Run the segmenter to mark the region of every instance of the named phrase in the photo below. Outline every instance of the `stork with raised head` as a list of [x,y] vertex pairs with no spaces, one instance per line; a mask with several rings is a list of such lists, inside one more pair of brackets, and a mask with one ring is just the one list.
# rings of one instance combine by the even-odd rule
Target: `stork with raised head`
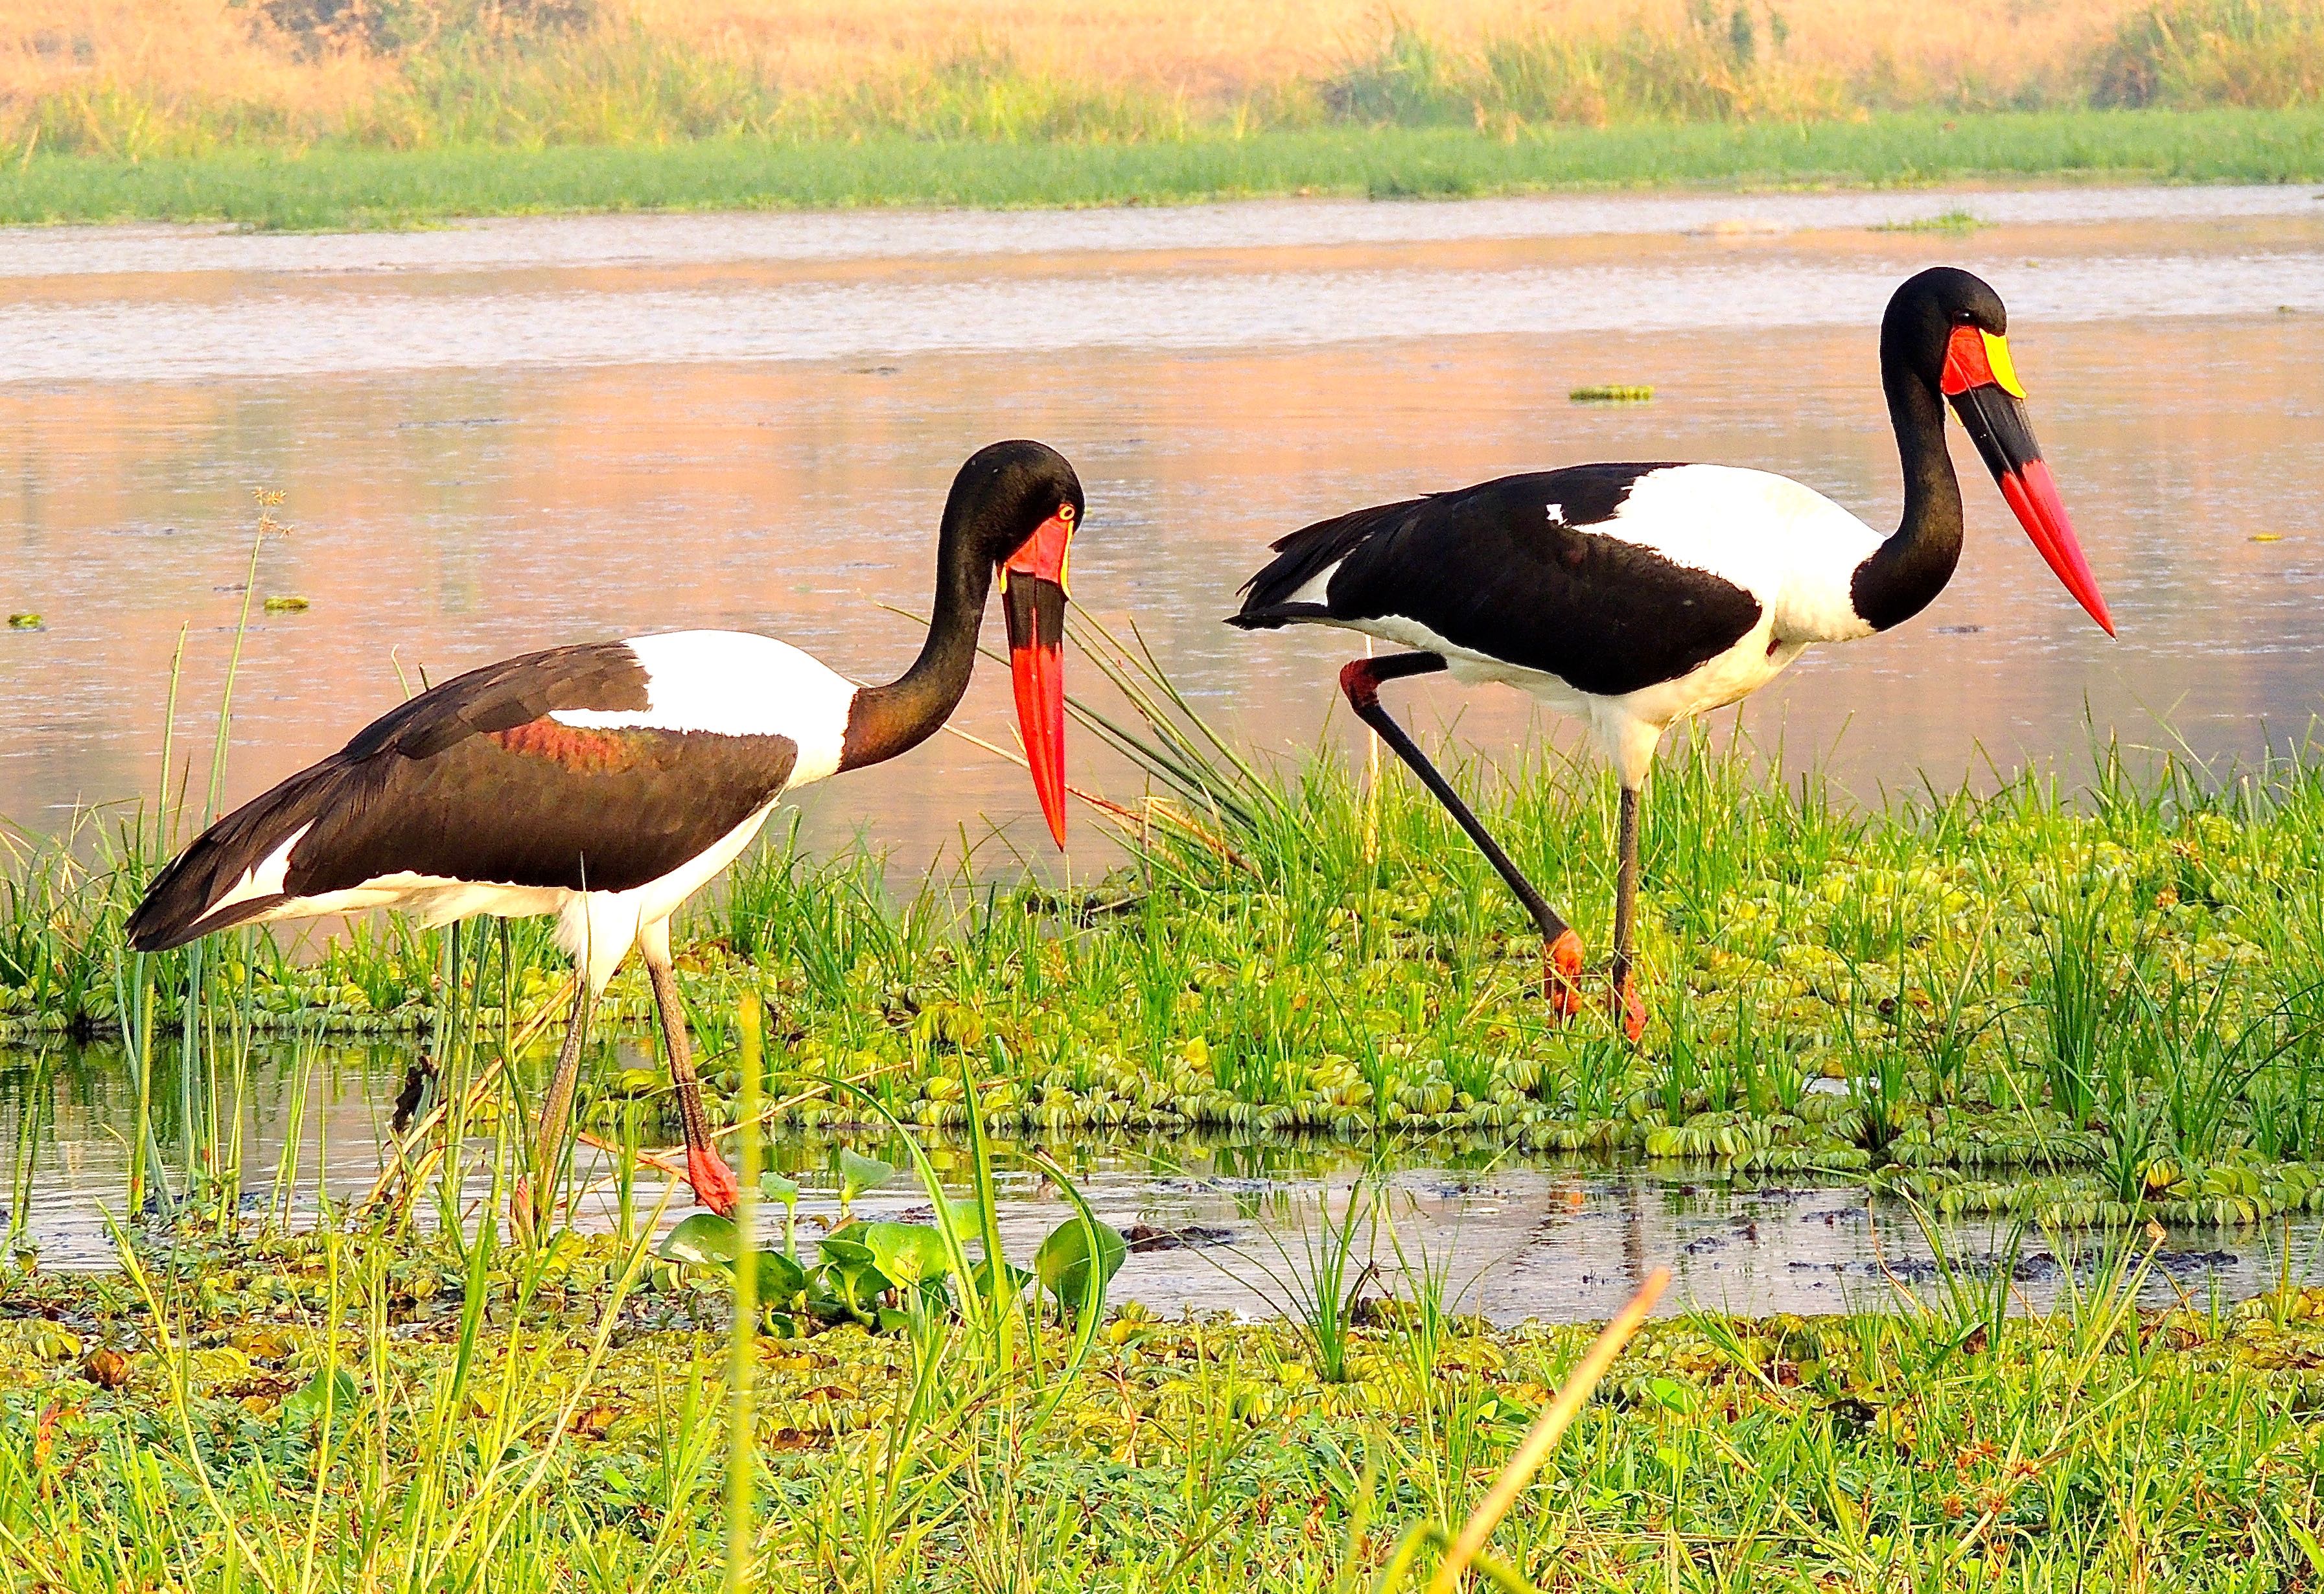
[[1277,557],[1244,585],[1245,603],[1229,622],[1250,630],[1310,622],[1356,631],[1412,650],[1346,664],[1340,683],[1353,709],[1417,773],[1519,898],[1543,935],[1545,994],[1561,1018],[1578,1010],[1582,944],[1378,699],[1382,683],[1443,669],[1463,683],[1504,682],[1584,720],[1616,770],[1620,788],[1611,981],[1613,1011],[1634,1040],[1646,1020],[1632,979],[1640,798],[1661,736],[1674,721],[1732,704],[1768,683],[1812,643],[1851,640],[1897,626],[1926,608],[1951,578],[1963,544],[1962,500],[1943,432],[1948,401],[2048,567],[2104,631],[2114,628],[2029,425],[2006,341],[2006,311],[1994,289],[1966,271],[1938,267],[1913,276],[1890,299],[1880,331],[1880,373],[1903,466],[1905,499],[1899,529],[1886,538],[1815,490],[1777,475],[1711,464],[1601,463],[1515,476],[1323,520],[1274,543]]
[[530,1185],[536,1216],[546,1217],[595,1001],[633,944],[644,958],[663,1031],[686,1138],[688,1183],[704,1206],[731,1213],[739,1189],[711,1140],[671,963],[669,922],[678,908],[742,852],[783,795],[835,773],[894,759],[938,731],[966,692],[990,589],[999,571],[1023,743],[1041,809],[1060,847],[1065,834],[1061,653],[1069,543],[1085,509],[1082,485],[1065,458],[1038,442],[1006,441],[979,450],[958,471],[945,506],[938,539],[934,610],[926,643],[909,669],[888,686],[860,686],[786,642],[746,631],[692,631],[556,648],[477,668],[422,692],[367,726],[341,750],[216,822],[159,875],[126,926],[132,948],[159,952],[230,926],[383,908],[404,908],[434,926],[472,916],[558,916],[557,941],[578,965],[572,1017],[540,1115]]

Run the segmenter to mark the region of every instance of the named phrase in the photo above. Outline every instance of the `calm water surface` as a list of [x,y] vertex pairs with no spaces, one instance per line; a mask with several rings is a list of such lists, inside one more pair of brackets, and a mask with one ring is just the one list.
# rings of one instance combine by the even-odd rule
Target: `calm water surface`
[[[1702,1172],[1516,1156],[1454,1139],[1406,1145],[1390,1154],[1383,1180],[1371,1180],[1363,1147],[1186,1138],[1043,1142],[1105,1221],[1142,1241],[1120,1278],[1120,1293],[1168,1313],[1188,1307],[1268,1315],[1294,1305],[1288,1281],[1305,1276],[1364,1180],[1350,1283],[1368,1259],[1378,1271],[1367,1292],[1412,1293],[1416,1273],[1433,1272],[1462,1306],[1500,1321],[1600,1319],[1617,1309],[1654,1266],[1671,1266],[1677,1278],[1665,1312],[1696,1306],[1754,1313],[1893,1308],[1936,1285],[1931,1240],[1907,1208],[1849,1187],[1802,1182],[1753,1188]],[[0,1136],[16,1150],[8,1207],[48,1267],[107,1267],[115,1256],[105,1220],[124,1203],[127,1158],[119,1130],[135,1120],[129,1072],[117,1048],[97,1047],[0,1056]],[[405,1055],[383,1047],[326,1049],[301,1062],[281,1051],[251,1059],[241,1144],[251,1202],[263,1204],[280,1168],[295,1169],[294,1221],[311,1218],[319,1183],[342,1202],[361,1199],[376,1177]],[[2182,1230],[2171,1236],[2144,1291],[2149,1303],[2247,1297],[2292,1276],[2324,1282],[2324,1230],[2311,1220],[2271,1230]],[[1945,1254],[1969,1270],[2009,1269],[2020,1307],[2046,1308],[2070,1276],[2087,1281],[2102,1258],[2097,1239],[2010,1238],[2006,1225],[1978,1218],[1941,1226]],[[1004,1248],[1020,1262],[1075,1209],[1015,1142],[996,1150]],[[810,1240],[838,1207],[834,1141],[792,1135],[770,1145],[770,1164],[798,1179],[802,1234]],[[613,1229],[619,1216],[610,1160],[584,1152],[591,1182],[575,1206],[582,1227]],[[181,1168],[188,1147],[177,1073],[159,1069],[157,1123],[166,1162]],[[926,1191],[907,1172],[856,1204],[865,1217],[928,1218]],[[955,1193],[967,1186],[965,1150],[937,1141],[931,1153]],[[471,1221],[491,1191],[482,1143],[465,1191]],[[632,1210],[650,1219],[665,1190],[661,1175],[641,1177]],[[651,1055],[608,1046],[595,1067],[655,1066]],[[659,1221],[665,1229],[693,1209],[680,1186]],[[902,1148],[867,1138],[857,1145],[902,1166]]]
[[[258,618],[244,656],[226,795],[238,799],[326,751],[414,683],[534,644],[698,624],[771,630],[868,678],[901,667],[917,638],[885,605],[924,605],[936,511],[957,461],[996,436],[1039,435],[1078,462],[1093,509],[1075,561],[1076,597],[1106,619],[1131,616],[1199,703],[1264,749],[1302,750],[1333,722],[1331,635],[1240,636],[1217,623],[1268,539],[1324,512],[1514,470],[1609,456],[1750,462],[1799,476],[1886,525],[1900,492],[1873,364],[1878,310],[1899,278],[1939,260],[1970,265],[2001,288],[2041,435],[2122,630],[2110,644],[2052,583],[1967,453],[1971,540],[1952,589],[1902,634],[1811,656],[1749,706],[1747,725],[1833,768],[1859,792],[2036,760],[2075,773],[2089,722],[2134,743],[2246,759],[2305,732],[2324,698],[2324,207],[2314,189],[2284,187],[1250,205],[1072,213],[616,217],[511,221],[425,234],[273,237],[156,227],[0,231],[0,599],[47,628],[0,635],[0,813],[29,825],[156,790],[171,653],[187,631],[179,748],[206,751],[254,524],[254,489],[281,490],[288,532],[260,555],[259,593],[308,597],[308,612]],[[907,760],[807,796],[813,838],[875,834],[911,868],[982,815],[1028,846],[1039,831],[1019,772],[944,738]],[[1519,696],[1421,686],[1422,719],[1498,749],[1537,730]],[[1597,382],[1654,383],[1651,406],[1575,407],[1566,391]],[[970,698],[968,727],[1007,741],[1006,688],[987,678]],[[1968,234],[1890,230],[1951,210],[1994,223]],[[1130,778],[1081,749],[1075,778],[1119,790]],[[1077,859],[1104,861],[1087,825]]]
[[[936,511],[957,461],[995,437],[1040,436],[1076,460],[1090,492],[1074,594],[1102,619],[1137,624],[1198,705],[1259,748],[1295,753],[1344,725],[1330,682],[1348,644],[1323,634],[1241,637],[1218,623],[1268,539],[1326,512],[1505,473],[1596,458],[1697,458],[1791,473],[1885,526],[1900,494],[1874,367],[1877,318],[1896,281],[1926,263],[1967,264],[2001,289],[2039,431],[2122,631],[2109,643],[2050,578],[1966,451],[1971,539],[1953,586],[1901,634],[1811,655],[1750,705],[1744,724],[1862,792],[2034,762],[2074,776],[2090,733],[2245,761],[2308,733],[2324,686],[2324,203],[2290,187],[1256,205],[1074,213],[616,217],[501,222],[423,234],[271,237],[176,227],[0,232],[0,605],[45,615],[43,630],[0,632],[0,815],[33,827],[157,790],[172,654],[185,637],[177,743],[198,793],[263,489],[290,530],[261,549],[256,594],[307,597],[306,613],[256,617],[243,654],[226,795],[238,800],[325,752],[415,684],[532,645],[699,624],[770,630],[867,678],[902,666],[925,599]],[[1406,1247],[1440,1256],[1495,1315],[1603,1313],[1654,1261],[1678,1262],[1687,1300],[1761,1310],[1878,1298],[1927,1247],[1909,1221],[1843,1190],[1748,1191],[1601,1169],[1522,1166],[1437,1149],[1415,1154],[1390,1202]],[[1140,1254],[1124,1286],[1154,1303],[1262,1306],[1250,1289],[1355,1175],[1349,1156],[1258,1147],[1061,1147],[1110,1220],[1223,1230],[1235,1243]],[[0,1131],[17,1150],[10,1199],[53,1261],[102,1261],[98,1202],[119,1201],[128,1104],[118,1059],[0,1059]],[[807,795],[812,841],[874,835],[910,869],[964,838],[999,861],[1041,833],[1019,771],[942,738],[905,760]],[[344,1190],[369,1183],[400,1058],[334,1053],[314,1082],[301,1162]],[[1490,751],[1546,731],[1516,695],[1418,686],[1420,716]],[[2257,1242],[2175,1236],[2187,1287],[2259,1288],[2278,1265]],[[289,1073],[254,1075],[245,1161],[261,1176],[290,1137]],[[1011,1173],[1011,1238],[1028,1244],[1067,1210],[1024,1167]],[[967,728],[1007,742],[1006,686],[986,677],[969,698]],[[1651,382],[1650,406],[1575,407],[1572,387]],[[1119,793],[1131,781],[1081,746],[1075,779]],[[1991,223],[1969,233],[1901,229],[1953,210]],[[1066,868],[1109,861],[1086,823]],[[812,1172],[827,1147],[782,1152]]]

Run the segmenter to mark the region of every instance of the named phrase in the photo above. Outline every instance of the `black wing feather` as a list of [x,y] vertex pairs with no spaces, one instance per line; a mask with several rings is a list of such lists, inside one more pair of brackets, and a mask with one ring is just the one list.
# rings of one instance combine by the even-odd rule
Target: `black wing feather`
[[1297,620],[1321,618],[1330,614],[1330,606],[1291,603],[1291,596],[1325,569],[1375,536],[1395,528],[1413,513],[1435,501],[1422,498],[1364,509],[1310,525],[1277,539],[1270,548],[1279,556],[1248,580],[1240,590],[1246,598],[1242,607],[1229,622],[1245,629],[1274,628]]
[[[1356,511],[1295,531],[1274,545],[1279,557],[1246,583],[1244,606],[1230,622],[1254,629],[1296,622],[1406,619],[1467,650],[1558,677],[1581,692],[1617,696],[1681,677],[1730,647],[1759,621],[1762,607],[1750,592],[1637,544],[1585,529],[1614,520],[1641,476],[1673,466],[1665,462],[1590,465],[1501,478],[1466,489]],[[1290,596],[1336,563],[1322,604],[1294,604]]]
[[[291,777],[214,825],[159,875],[126,927],[132,947],[157,952],[259,917],[293,898],[318,897],[402,871],[463,881],[625,891],[667,873],[706,849],[781,792],[796,762],[797,743],[783,736],[736,736],[648,728],[590,729],[567,726],[549,716],[559,710],[643,711],[650,703],[645,670],[624,642],[555,649],[489,665],[435,686],[367,725],[338,753]],[[300,830],[281,894],[214,907],[237,882]]]

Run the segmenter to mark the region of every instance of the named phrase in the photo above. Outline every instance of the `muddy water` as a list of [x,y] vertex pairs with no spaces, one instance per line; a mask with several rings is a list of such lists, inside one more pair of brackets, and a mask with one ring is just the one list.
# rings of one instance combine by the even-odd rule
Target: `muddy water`
[[[2307,189],[1528,199],[1434,205],[1280,204],[1064,214],[535,219],[402,235],[269,237],[165,227],[0,233],[0,605],[45,615],[45,630],[0,633],[0,815],[43,826],[73,805],[154,792],[172,650],[187,631],[180,731],[198,788],[255,520],[253,490],[280,489],[288,531],[260,552],[258,593],[307,597],[306,613],[259,616],[244,653],[226,795],[244,797],[321,753],[415,683],[532,644],[694,624],[770,629],[866,677],[908,658],[913,627],[881,606],[923,604],[936,511],[957,460],[995,436],[1042,436],[1079,463],[1093,511],[1075,559],[1076,598],[1111,620],[1131,616],[1199,704],[1265,749],[1312,746],[1345,644],[1322,634],[1242,637],[1216,623],[1268,539],[1322,512],[1513,470],[1600,457],[1688,457],[1762,465],[1812,482],[1879,524],[1893,521],[1899,491],[1874,371],[1874,326],[1893,283],[1926,263],[1962,263],[2003,291],[2040,432],[2122,629],[2111,644],[2078,615],[1981,480],[1971,482],[1969,549],[1951,591],[1904,633],[1811,656],[1748,708],[1746,724],[1864,790],[2034,760],[2076,770],[2089,722],[2134,743],[2247,759],[2304,731],[2324,699],[2324,205]],[[907,760],[808,796],[810,835],[825,843],[865,829],[908,867],[989,818],[1028,848],[1039,831],[1018,772],[944,738]],[[1421,686],[1421,719],[1499,749],[1536,729],[1521,698]],[[1569,404],[1571,387],[1652,382],[1653,404],[1609,410]],[[1005,690],[988,678],[971,696],[966,723],[1006,741]],[[1968,234],[1887,230],[1951,210],[1994,223]],[[1079,750],[1076,776],[1119,789],[1128,779]],[[1103,861],[1085,825],[1075,859]]]
[[[1756,1187],[1673,1165],[1617,1168],[1600,1162],[1514,1157],[1482,1146],[1440,1142],[1396,1147],[1375,1167],[1365,1147],[1120,1137],[1104,1142],[1001,1143],[997,1149],[1004,1248],[1020,1261],[1075,1211],[1029,1154],[1055,1157],[1102,1217],[1134,1239],[1119,1291],[1166,1313],[1190,1307],[1262,1315],[1296,1309],[1299,1286],[1354,1214],[1348,1284],[1370,1265],[1367,1294],[1414,1295],[1432,1275],[1449,1303],[1498,1320],[1603,1318],[1657,1265],[1677,1275],[1667,1312],[1700,1307],[1748,1313],[1888,1309],[1938,1288],[1935,1246],[1970,1275],[2007,1273],[2018,1308],[2045,1309],[2071,1279],[2086,1282],[2104,1259],[2098,1239],[2016,1236],[1989,1219],[1948,1222],[1932,1235],[1905,1207],[1846,1186],[1802,1182]],[[117,1050],[0,1055],[0,1143],[14,1147],[7,1211],[46,1267],[108,1267],[115,1257],[106,1218],[123,1210],[134,1098]],[[342,1204],[362,1199],[379,1173],[402,1059],[386,1047],[254,1058],[247,1072],[241,1144],[247,1206],[272,1206],[279,1170],[290,1169],[291,1220],[311,1221],[319,1188]],[[2324,1282],[2324,1229],[2311,1221],[2286,1230],[2182,1230],[2172,1235],[2145,1287],[2149,1302],[2246,1298],[2292,1276]],[[161,1158],[173,1171],[231,1149],[231,1113],[218,1129],[167,1068],[159,1073],[155,1116]],[[770,1143],[769,1161],[801,1184],[800,1231],[810,1240],[838,1210],[834,1141],[792,1134]],[[582,1188],[570,1209],[580,1226],[609,1230],[622,1220],[612,1160],[586,1151]],[[669,1227],[691,1210],[686,1192],[647,1172],[631,1194],[636,1221]],[[908,1172],[856,1203],[864,1217],[927,1218],[927,1193]],[[471,1215],[490,1197],[489,1146],[479,1142],[464,1194]],[[955,1193],[966,1185],[964,1150],[936,1142],[931,1154]],[[902,1147],[864,1138],[857,1147],[904,1166]],[[598,1066],[653,1065],[643,1053],[600,1060]]]

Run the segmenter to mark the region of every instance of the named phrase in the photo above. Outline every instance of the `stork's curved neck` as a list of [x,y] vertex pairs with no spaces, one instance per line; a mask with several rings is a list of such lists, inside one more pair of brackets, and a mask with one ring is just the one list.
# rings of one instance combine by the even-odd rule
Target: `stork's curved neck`
[[860,689],[852,704],[839,768],[844,770],[882,761],[911,750],[940,729],[964,697],[975,660],[980,627],[993,576],[992,563],[976,554],[964,521],[950,505],[939,540],[935,602],[928,633],[920,654],[905,672],[890,683]]
[[1898,346],[1900,339],[1883,329],[1882,379],[1903,468],[1904,501],[1900,526],[1853,575],[1850,594],[1857,613],[1876,630],[1886,630],[1913,617],[1934,599],[1954,574],[1962,547],[1963,512],[1960,487],[1945,442],[1942,400]]

